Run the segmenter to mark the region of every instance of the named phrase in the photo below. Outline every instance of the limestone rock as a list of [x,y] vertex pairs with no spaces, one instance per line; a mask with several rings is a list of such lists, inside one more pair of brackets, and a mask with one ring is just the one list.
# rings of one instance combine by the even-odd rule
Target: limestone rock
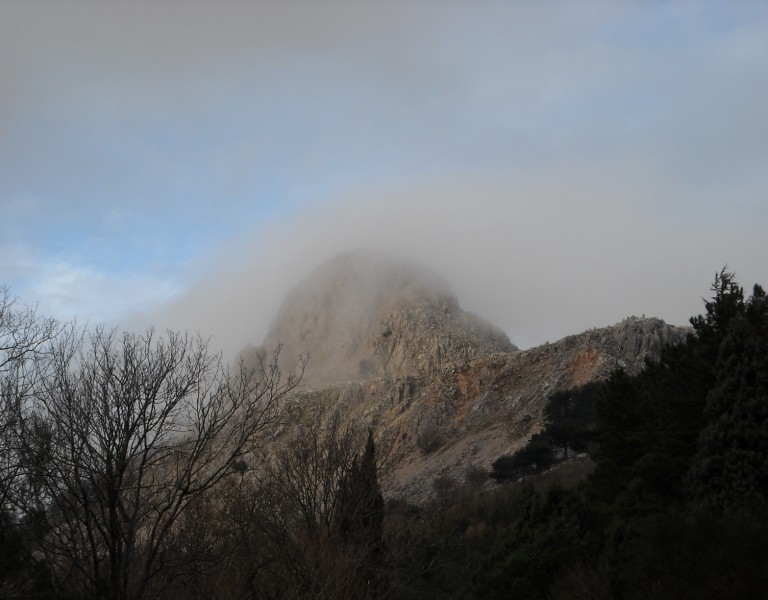
[[[282,421],[297,426],[328,422],[337,414],[347,426],[375,428],[378,442],[388,457],[385,492],[418,501],[432,495],[434,484],[471,478],[476,481],[498,456],[515,451],[543,426],[543,413],[548,397],[558,391],[603,379],[619,367],[634,375],[650,360],[658,359],[663,345],[683,342],[688,332],[653,318],[630,317],[615,325],[591,330],[524,351],[515,348],[504,333],[481,319],[462,310],[443,279],[416,267],[369,253],[347,253],[328,262],[289,293],[262,348],[249,350],[253,359],[265,356],[269,349],[282,342],[281,366],[285,369],[298,354],[310,356],[301,388],[284,404]],[[275,432],[275,444],[291,428]]]
[[350,252],[332,259],[289,292],[263,345],[268,350],[282,343],[281,363],[290,370],[299,355],[309,358],[304,380],[308,384],[327,383],[383,377],[403,377],[433,372],[444,364],[473,359],[493,352],[516,350],[502,331],[476,316],[462,310],[445,281],[424,269],[368,252]]

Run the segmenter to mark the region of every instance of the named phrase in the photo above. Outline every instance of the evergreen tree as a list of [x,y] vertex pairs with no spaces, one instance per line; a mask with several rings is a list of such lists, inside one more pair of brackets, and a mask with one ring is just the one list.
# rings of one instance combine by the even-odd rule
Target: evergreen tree
[[715,276],[711,289],[715,295],[709,300],[705,300],[706,314],[693,317],[689,320],[696,332],[696,344],[712,361],[716,360],[722,342],[727,332],[732,319],[744,313],[744,292],[735,280],[735,275],[724,268]]
[[533,435],[527,444],[511,455],[504,455],[499,457],[493,462],[490,477],[499,480],[521,478],[547,469],[555,462],[554,451],[551,438],[542,432]]
[[354,461],[347,477],[341,482],[339,518],[339,530],[345,542],[354,546],[360,559],[359,571],[367,577],[366,597],[373,598],[383,596],[383,579],[380,572],[384,556],[383,538],[384,502],[379,482],[376,452],[373,431],[369,430],[366,446],[359,461]]
[[733,274],[724,269],[716,274],[712,287],[713,297],[705,302],[706,313],[689,319],[695,331],[688,336],[686,343],[663,348],[659,362],[650,362],[636,378],[616,372],[609,380],[599,402],[599,439],[601,446],[594,456],[597,462],[593,490],[605,500],[614,501],[621,494],[621,503],[628,511],[640,514],[666,511],[669,502],[684,503],[688,496],[685,479],[698,448],[700,435],[707,422],[705,411],[708,395],[717,382],[717,364],[722,345],[732,323],[743,315],[745,308],[742,289],[736,282]]
[[688,477],[694,495],[702,504],[720,510],[738,507],[757,509],[765,508],[768,501],[768,300],[761,286],[755,286],[752,297],[730,321],[718,356],[716,370],[717,382],[707,397],[706,418],[708,423],[701,434],[698,452]]
[[593,382],[582,386],[554,393],[548,400],[545,410],[545,414],[547,421],[545,432],[555,446],[562,449],[564,459],[569,458],[569,450],[582,451],[587,449],[591,431],[595,424],[596,415],[595,410],[596,398],[603,384]]

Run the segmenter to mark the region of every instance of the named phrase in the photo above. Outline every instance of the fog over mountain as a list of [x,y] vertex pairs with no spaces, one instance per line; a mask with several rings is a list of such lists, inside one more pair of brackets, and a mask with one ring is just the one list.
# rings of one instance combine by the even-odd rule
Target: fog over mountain
[[334,422],[350,428],[371,427],[386,445],[389,464],[388,493],[425,500],[436,477],[447,476],[461,482],[472,469],[484,470],[494,458],[517,449],[544,424],[544,408],[551,393],[602,380],[618,367],[634,375],[643,369],[647,360],[657,360],[664,345],[682,342],[686,333],[655,318],[628,318],[608,327],[596,328],[527,350],[517,349],[500,329],[462,308],[444,278],[421,266],[376,252],[359,250],[343,253],[320,265],[287,293],[261,347],[249,346],[240,356],[253,366],[279,350],[279,365],[283,375],[303,369],[299,388],[281,406],[281,422],[272,436],[278,446],[295,427],[314,426],[329,428]]
[[0,2],[0,281],[26,302],[57,318],[133,329],[149,325],[202,331],[233,356],[243,345],[262,342],[286,292],[318,265],[349,249],[370,248],[424,265],[447,279],[461,306],[499,326],[521,349],[643,312],[680,324],[698,310],[714,273],[726,264],[744,281],[765,281],[768,169],[768,4],[753,2],[705,3],[590,3],[589,8],[569,2],[335,2],[102,2]]
[[288,293],[260,350],[270,352],[282,345],[281,364],[286,371],[295,369],[299,355],[308,358],[304,379],[304,383],[337,382],[378,377],[400,377],[433,372],[444,365],[468,360],[494,352],[508,352],[515,349],[505,334],[479,317],[462,310],[446,282],[426,269],[372,252],[357,251],[344,253],[325,263]]
[[611,170],[587,164],[552,170],[524,173],[495,182],[492,177],[456,178],[454,185],[435,183],[349,196],[271,223],[209,258],[208,267],[199,272],[197,285],[165,310],[134,322],[196,330],[212,336],[231,356],[247,344],[262,343],[286,293],[314,268],[342,252],[365,247],[421,265],[441,275],[449,284],[461,306],[500,327],[519,348],[528,348],[597,326],[609,325],[631,315],[657,316],[672,324],[686,324],[689,317],[700,312],[700,298],[706,295],[714,272],[727,263],[745,281],[766,280],[765,265],[756,262],[761,244],[760,223],[725,219],[716,227],[665,207],[665,201],[679,188],[654,185],[654,177],[636,178],[636,169],[616,164]]

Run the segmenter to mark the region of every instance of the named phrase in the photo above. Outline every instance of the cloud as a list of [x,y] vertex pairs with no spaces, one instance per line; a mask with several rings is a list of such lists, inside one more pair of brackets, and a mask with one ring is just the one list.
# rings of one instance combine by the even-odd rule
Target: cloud
[[696,222],[681,219],[662,208],[686,191],[649,165],[618,163],[567,163],[532,172],[505,174],[488,172],[388,189],[363,189],[254,233],[213,262],[227,267],[204,279],[188,294],[154,319],[177,328],[193,328],[216,336],[216,342],[231,352],[262,340],[285,292],[316,266],[340,252],[353,248],[371,248],[420,262],[447,277],[463,306],[501,326],[515,343],[525,348],[593,327],[611,324],[631,314],[657,316],[679,325],[702,310],[700,298],[706,296],[713,273],[727,263],[738,272],[743,282],[765,281],[768,277],[759,247],[764,221],[750,221],[749,214],[736,214],[713,225],[707,218]]
[[18,293],[26,303],[39,298],[39,308],[42,313],[63,320],[87,319],[92,326],[104,324],[108,326],[118,326],[134,312],[152,310],[179,296],[182,289],[178,283],[169,278],[147,273],[135,274],[118,273],[110,274],[85,266],[62,261],[46,261],[38,270],[35,277]]
[[0,162],[0,277],[20,280],[35,298],[94,321],[144,311],[148,321],[213,333],[227,349],[261,340],[285,290],[314,265],[349,247],[369,246],[409,256],[445,274],[464,305],[502,326],[521,347],[643,312],[681,323],[696,310],[713,272],[727,262],[745,282],[766,281],[760,245],[768,218],[766,159],[768,155],[768,9],[754,4],[731,5],[592,3],[588,12],[570,3],[250,3],[0,2]]

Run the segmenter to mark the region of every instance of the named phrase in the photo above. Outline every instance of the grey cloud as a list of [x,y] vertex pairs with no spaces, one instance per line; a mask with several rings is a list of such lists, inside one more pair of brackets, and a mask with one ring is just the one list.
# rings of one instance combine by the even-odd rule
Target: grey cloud
[[276,313],[283,294],[313,267],[339,252],[358,247],[372,248],[417,261],[443,274],[453,286],[463,306],[501,326],[515,343],[523,347],[550,341],[595,326],[611,324],[633,313],[658,316],[676,324],[685,324],[688,317],[699,312],[713,273],[727,261],[747,285],[768,278],[756,241],[743,243],[743,231],[757,236],[762,225],[743,213],[715,227],[708,223],[681,225],[644,200],[661,195],[670,202],[678,190],[660,174],[646,170],[641,176],[628,165],[579,163],[514,177],[493,174],[386,190],[362,189],[344,199],[254,235],[254,241],[244,242],[215,264],[228,264],[228,273],[206,278],[185,298],[156,319],[176,327],[202,328],[232,353],[247,343],[259,343]]
[[[50,194],[37,196],[38,209],[17,220],[31,245],[34,232],[61,229],[53,217],[65,208],[71,219],[108,233],[145,221],[152,225],[137,243],[182,235],[168,224],[180,224],[202,240],[199,255],[258,219],[272,219],[247,234],[260,242],[242,242],[196,268],[199,285],[156,321],[215,332],[227,347],[259,341],[286,288],[317,262],[350,247],[371,245],[407,255],[437,269],[453,282],[464,305],[501,325],[522,347],[642,311],[680,323],[695,310],[713,271],[727,262],[748,282],[765,281],[759,245],[767,215],[764,201],[768,90],[768,21],[765,9],[744,4],[732,9],[594,2],[588,11],[571,3],[249,3],[187,3],[0,3],[0,78],[0,161],[9,171],[24,170],[21,188],[44,181]],[[281,214],[280,201],[303,213],[287,219],[262,216],[253,204]],[[0,201],[19,200],[2,191]]]

